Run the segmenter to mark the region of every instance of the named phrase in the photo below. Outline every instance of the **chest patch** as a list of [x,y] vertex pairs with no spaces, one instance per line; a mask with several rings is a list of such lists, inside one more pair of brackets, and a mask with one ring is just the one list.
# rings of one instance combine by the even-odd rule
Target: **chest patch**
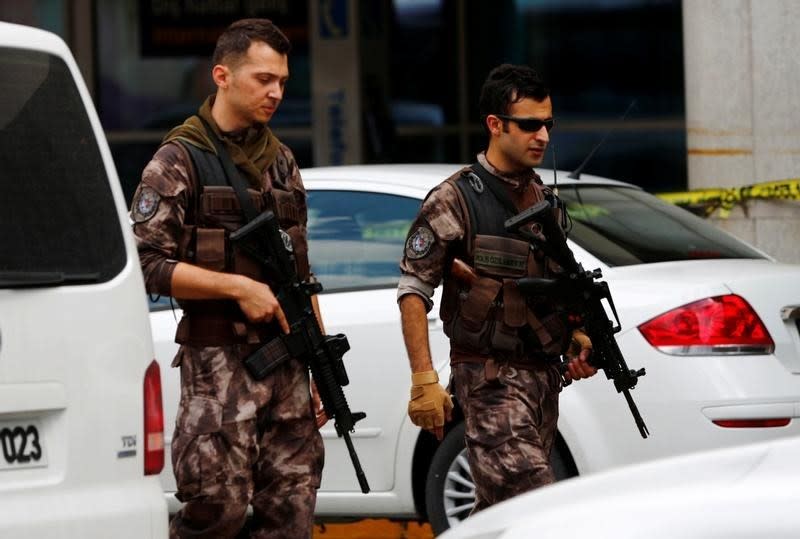
[[423,227],[418,227],[411,233],[406,242],[405,251],[406,256],[410,259],[419,259],[425,257],[430,251],[434,243],[434,237],[432,232],[430,229]]
[[132,203],[132,217],[135,222],[139,223],[147,221],[153,217],[157,211],[161,198],[159,194],[155,190],[150,187],[145,185],[140,189]]

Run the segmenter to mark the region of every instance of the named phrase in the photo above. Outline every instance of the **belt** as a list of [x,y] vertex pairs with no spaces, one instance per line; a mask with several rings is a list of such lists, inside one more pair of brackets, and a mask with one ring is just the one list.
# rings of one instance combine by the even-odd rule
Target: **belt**
[[489,355],[476,354],[453,346],[451,349],[450,359],[451,365],[462,363],[480,364],[484,364],[489,360],[494,360],[497,364],[508,365],[519,369],[528,370],[539,370],[551,367],[558,364],[561,359],[557,356],[529,356],[510,359],[504,358],[500,358]]
[[232,319],[227,317],[204,314],[184,314],[178,326],[175,341],[179,344],[184,344],[192,346],[221,346],[235,344],[249,344],[254,345],[268,342],[281,333],[276,323],[270,323],[254,324],[241,320]]

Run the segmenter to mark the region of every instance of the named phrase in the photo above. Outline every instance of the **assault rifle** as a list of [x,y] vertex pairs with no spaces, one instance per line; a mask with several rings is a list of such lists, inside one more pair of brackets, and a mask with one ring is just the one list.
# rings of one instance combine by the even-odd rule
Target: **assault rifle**
[[[542,201],[504,222],[505,230],[521,235],[557,262],[563,268],[564,273],[552,279],[540,278],[523,278],[515,281],[522,295],[554,295],[565,301],[573,328],[582,327],[592,342],[593,350],[589,360],[590,364],[604,371],[607,378],[612,380],[617,391],[623,394],[642,437],[647,438],[648,430],[629,391],[636,386],[638,378],[645,375],[645,368],[635,370],[629,369],[614,337],[621,328],[616,310],[608,285],[605,281],[594,281],[602,277],[602,270],[585,271],[566,244],[566,240],[552,213],[550,203]],[[537,222],[548,241],[542,241],[525,225]],[[602,302],[606,299],[615,318],[615,324],[610,320]]]
[[291,357],[301,359],[309,366],[327,417],[333,420],[338,437],[344,438],[362,493],[368,493],[370,489],[352,442],[350,436],[356,422],[366,417],[364,412],[351,412],[342,388],[350,383],[341,356],[350,349],[346,336],[342,334],[330,336],[323,335],[314,311],[311,296],[321,291],[323,287],[318,283],[299,282],[293,256],[288,249],[291,244],[287,235],[279,229],[277,219],[272,211],[265,211],[230,235],[230,239],[263,266],[290,327],[290,333],[276,338],[266,344],[244,360],[245,367],[255,380],[262,379]]

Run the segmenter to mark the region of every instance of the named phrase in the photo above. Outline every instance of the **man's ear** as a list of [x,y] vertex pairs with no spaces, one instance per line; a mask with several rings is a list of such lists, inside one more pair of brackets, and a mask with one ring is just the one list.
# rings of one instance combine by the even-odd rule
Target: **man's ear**
[[216,64],[212,69],[212,78],[217,87],[221,89],[226,89],[230,83],[231,72],[227,67],[221,64]]
[[502,129],[502,120],[496,116],[490,114],[485,118],[486,125],[489,131],[492,136],[497,136],[501,133]]

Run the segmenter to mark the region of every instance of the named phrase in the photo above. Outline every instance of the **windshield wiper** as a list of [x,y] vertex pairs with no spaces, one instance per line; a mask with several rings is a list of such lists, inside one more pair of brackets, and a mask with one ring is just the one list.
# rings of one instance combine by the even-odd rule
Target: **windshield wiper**
[[55,286],[65,284],[82,284],[95,283],[99,281],[100,276],[100,272],[84,273],[68,273],[57,271],[34,271],[30,272],[12,271],[0,271],[0,288],[18,288]]

